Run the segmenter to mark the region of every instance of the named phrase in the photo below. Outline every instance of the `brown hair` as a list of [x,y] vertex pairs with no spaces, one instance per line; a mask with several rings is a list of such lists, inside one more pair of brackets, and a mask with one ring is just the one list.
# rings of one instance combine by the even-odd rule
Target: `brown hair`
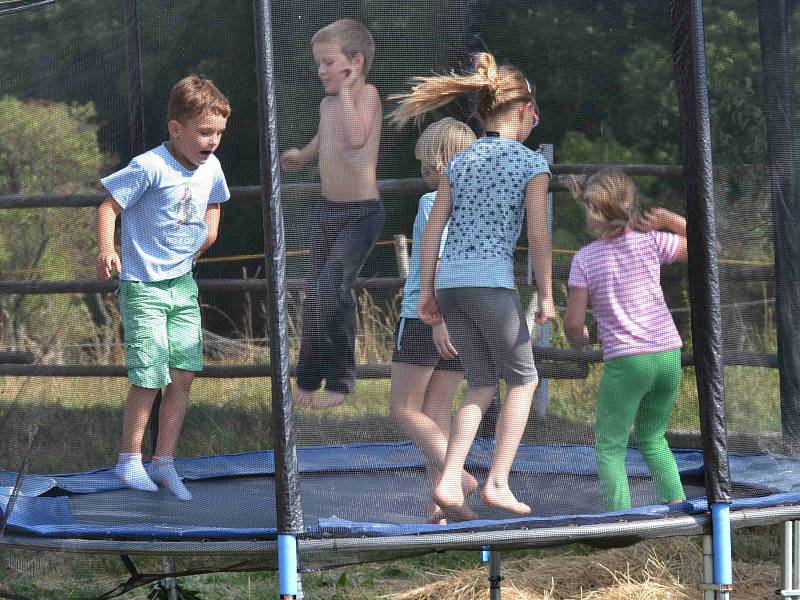
[[369,30],[360,22],[350,19],[339,19],[317,31],[312,38],[311,42],[312,46],[319,42],[332,42],[338,44],[342,53],[351,59],[360,52],[364,58],[364,75],[368,73],[371,67],[375,52],[375,46],[373,38]]
[[175,120],[183,124],[189,119],[198,115],[207,110],[213,113],[227,118],[230,114],[231,108],[228,100],[219,90],[210,79],[198,75],[192,74],[178,81],[172,88],[168,103],[168,120]]
[[433,166],[440,172],[453,156],[469,147],[476,139],[474,132],[464,123],[449,116],[433,123],[424,130],[418,139],[415,149],[415,156],[424,164]]
[[388,99],[398,101],[398,106],[389,116],[390,120],[400,127],[412,118],[418,124],[425,113],[443,106],[464,94],[472,92],[477,93],[475,109],[476,116],[483,122],[488,118],[503,111],[516,103],[525,102],[533,102],[535,108],[535,90],[523,74],[511,65],[498,65],[490,53],[475,53],[473,70],[465,74],[450,74],[414,77],[411,81],[411,91],[394,95]]
[[589,177],[583,184],[579,184],[575,178],[568,184],[574,197],[585,205],[587,227],[592,235],[598,239],[610,239],[619,235],[628,227],[634,227],[638,221],[638,209],[639,199],[635,185],[631,178],[617,170],[602,170]]

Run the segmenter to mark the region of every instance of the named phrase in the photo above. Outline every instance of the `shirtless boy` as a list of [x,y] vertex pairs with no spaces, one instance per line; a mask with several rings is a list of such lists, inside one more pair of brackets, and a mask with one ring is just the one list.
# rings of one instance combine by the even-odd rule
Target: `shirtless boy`
[[[351,289],[383,227],[384,213],[377,188],[376,171],[382,116],[380,99],[376,87],[365,82],[374,54],[374,43],[370,33],[360,22],[342,18],[319,30],[312,38],[312,51],[326,95],[320,104],[320,120],[316,136],[303,149],[291,148],[281,155],[281,168],[286,171],[297,171],[318,159],[323,197],[311,208],[310,267],[303,310],[303,324],[295,400],[300,405],[317,409],[329,408],[342,403],[355,386],[355,301]],[[316,394],[325,381],[324,395]]]

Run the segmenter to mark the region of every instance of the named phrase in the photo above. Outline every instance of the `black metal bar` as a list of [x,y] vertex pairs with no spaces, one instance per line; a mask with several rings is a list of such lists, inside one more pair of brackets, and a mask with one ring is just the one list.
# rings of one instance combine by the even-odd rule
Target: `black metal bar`
[[277,529],[280,534],[300,533],[304,529],[299,472],[293,428],[288,342],[288,316],[286,304],[287,284],[285,275],[286,257],[277,135],[277,120],[274,82],[271,10],[269,0],[253,0],[257,69],[260,158],[260,178],[262,194],[266,279],[268,302],[268,323],[271,363],[278,367],[271,378],[275,467],[275,482]]
[[702,0],[671,0],[673,57],[680,113],[681,145],[683,157],[689,255],[688,268],[695,369],[701,426],[704,441],[705,481],[709,504],[731,502],[731,487],[727,448],[727,435],[725,419],[724,374],[718,265],[716,247],[711,141],[702,9]]
[[794,124],[793,92],[794,80],[788,19],[789,8],[787,0],[758,0],[758,12],[764,92],[763,104],[766,126],[770,181],[773,207],[775,274],[775,311],[779,364],[781,423],[787,450],[794,452],[800,450],[800,329],[800,238],[800,182],[798,178],[798,142]]

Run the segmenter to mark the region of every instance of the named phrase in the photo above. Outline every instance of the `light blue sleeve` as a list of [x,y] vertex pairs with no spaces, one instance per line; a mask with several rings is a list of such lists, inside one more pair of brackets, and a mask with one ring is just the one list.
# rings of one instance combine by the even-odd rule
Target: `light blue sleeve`
[[527,173],[526,186],[536,175],[545,174],[552,176],[547,161],[540,152],[529,150],[526,157],[526,163]]
[[230,192],[223,172],[221,166],[217,162],[217,167],[213,183],[211,192],[209,196],[209,204],[226,202],[230,197]]
[[151,172],[135,157],[126,167],[101,179],[101,183],[106,190],[123,209],[127,208],[138,201],[151,184]]

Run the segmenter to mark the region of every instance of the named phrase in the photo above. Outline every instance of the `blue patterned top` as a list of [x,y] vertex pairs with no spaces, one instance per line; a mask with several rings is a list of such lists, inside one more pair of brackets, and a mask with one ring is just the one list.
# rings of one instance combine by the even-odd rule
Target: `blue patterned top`
[[525,189],[532,178],[543,173],[550,174],[546,158],[515,140],[493,136],[488,136],[479,139],[467,149],[453,157],[445,168],[451,186],[452,208],[447,239],[439,265],[436,284],[437,289],[461,287],[497,287],[514,289],[513,252],[521,231],[525,212]]

